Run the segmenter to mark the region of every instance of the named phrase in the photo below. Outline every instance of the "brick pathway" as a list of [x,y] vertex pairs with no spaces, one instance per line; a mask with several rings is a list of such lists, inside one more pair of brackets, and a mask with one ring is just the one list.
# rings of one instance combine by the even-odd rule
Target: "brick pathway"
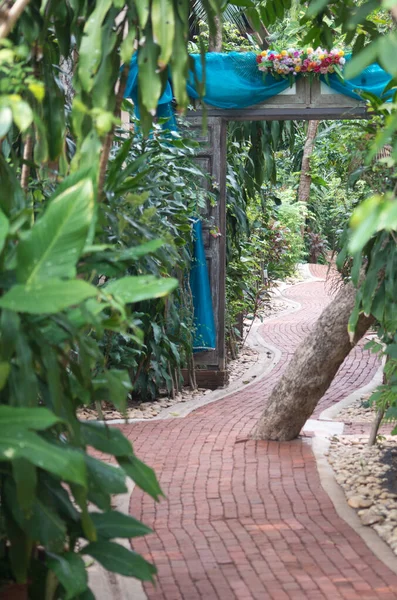
[[[302,309],[265,323],[262,329],[263,337],[282,351],[282,358],[270,374],[257,384],[227,398],[199,409],[182,419],[146,422],[123,426],[139,457],[155,468],[167,498],[157,505],[138,490],[133,491],[130,512],[153,528],[156,533],[132,543],[134,548],[156,563],[159,573],[157,586],[145,585],[149,600],[347,600],[370,599],[397,600],[397,577],[374,556],[362,540],[337,515],[329,498],[321,486],[309,440],[299,440],[289,443],[245,441],[256,421],[276,379],[280,376],[296,346],[312,325],[330,298],[328,287],[322,282],[310,282],[291,287],[285,295],[302,303]],[[350,355],[318,409],[317,413],[371,380],[378,366],[375,359],[360,346]],[[324,275],[324,269],[316,267],[314,275]]]

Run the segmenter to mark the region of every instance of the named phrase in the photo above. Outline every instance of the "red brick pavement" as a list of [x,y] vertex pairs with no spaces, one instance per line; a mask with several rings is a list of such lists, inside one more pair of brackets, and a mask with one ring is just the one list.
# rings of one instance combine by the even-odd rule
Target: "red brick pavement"
[[[156,587],[146,585],[145,590],[150,600],[320,600],[397,599],[397,576],[375,557],[358,535],[338,517],[329,498],[321,486],[309,440],[299,440],[287,443],[245,441],[257,419],[274,383],[280,375],[299,341],[309,330],[330,297],[324,282],[310,282],[290,287],[286,295],[302,304],[302,309],[265,323],[262,329],[263,337],[283,351],[281,360],[266,378],[242,391],[199,409],[182,419],[131,424],[122,427],[134,444],[137,454],[155,468],[167,499],[157,504],[136,489],[132,495],[131,512],[153,528],[155,533],[133,543],[134,548],[156,563],[159,573]],[[368,382],[377,369],[376,359],[360,346],[347,359],[316,413]],[[314,275],[324,274],[324,268],[315,267]]]

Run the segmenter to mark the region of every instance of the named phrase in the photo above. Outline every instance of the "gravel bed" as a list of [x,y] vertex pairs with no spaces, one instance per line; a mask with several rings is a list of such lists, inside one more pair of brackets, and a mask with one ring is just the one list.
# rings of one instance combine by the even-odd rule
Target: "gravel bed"
[[334,470],[336,479],[343,489],[347,498],[348,504],[357,511],[363,525],[372,527],[397,555],[397,454],[396,439],[390,436],[381,438],[377,444],[371,447],[367,446],[368,437],[339,436],[332,438],[328,454],[328,459]]
[[352,422],[371,424],[374,420],[376,415],[376,411],[373,406],[368,406],[367,402],[371,395],[372,394],[368,394],[362,396],[357,400],[339,412],[334,420],[341,421],[347,423],[354,423]]

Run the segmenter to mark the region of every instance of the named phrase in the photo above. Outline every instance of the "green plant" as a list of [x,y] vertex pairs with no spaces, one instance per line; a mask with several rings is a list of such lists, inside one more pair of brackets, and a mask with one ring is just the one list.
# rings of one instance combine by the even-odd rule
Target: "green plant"
[[[144,535],[151,531],[135,519],[112,510],[111,496],[126,492],[127,477],[158,501],[162,493],[154,472],[137,458],[130,443],[119,430],[96,423],[81,423],[76,412],[84,404],[109,400],[123,413],[131,387],[130,372],[111,363],[103,344],[119,336],[133,342],[139,352],[143,337],[135,305],[151,301],[160,303],[178,285],[169,268],[182,263],[176,247],[182,245],[181,222],[151,233],[157,206],[144,207],[146,190],[137,190],[139,178],[150,188],[148,173],[157,169],[154,158],[146,170],[141,168],[149,155],[143,152],[126,166],[129,141],[114,140],[128,68],[120,71],[139,43],[141,123],[144,133],[150,130],[167,65],[172,62],[175,94],[181,106],[186,105],[188,7],[173,3],[108,0],[97,2],[30,0],[2,6],[0,29],[0,174],[3,189],[0,201],[0,534],[0,572],[6,597],[15,581],[21,596],[43,600],[94,598],[88,587],[84,555],[90,555],[107,569],[144,580],[153,581],[155,567],[135,553],[116,543],[114,538]],[[93,451],[106,452],[118,468],[96,458]],[[213,16],[218,10],[218,1],[204,4]],[[164,253],[160,262],[155,253],[164,245]],[[164,197],[162,217],[166,219],[166,201]],[[163,188],[157,179],[157,191],[161,195]],[[136,221],[127,207],[134,206]],[[169,240],[179,230],[176,243]],[[176,199],[178,183],[171,193]]]

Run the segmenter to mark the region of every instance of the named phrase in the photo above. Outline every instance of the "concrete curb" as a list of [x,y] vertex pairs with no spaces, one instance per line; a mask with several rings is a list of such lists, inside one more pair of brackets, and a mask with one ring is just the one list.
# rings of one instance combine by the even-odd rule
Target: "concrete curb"
[[348,506],[345,495],[342,489],[336,481],[333,470],[329,463],[326,456],[330,443],[329,439],[323,437],[315,436],[312,441],[312,447],[316,462],[321,484],[323,488],[330,498],[339,517],[345,521],[364,541],[372,553],[392,571],[397,575],[397,563],[395,554],[387,544],[380,537],[374,530],[369,527],[364,526],[353,508]]

